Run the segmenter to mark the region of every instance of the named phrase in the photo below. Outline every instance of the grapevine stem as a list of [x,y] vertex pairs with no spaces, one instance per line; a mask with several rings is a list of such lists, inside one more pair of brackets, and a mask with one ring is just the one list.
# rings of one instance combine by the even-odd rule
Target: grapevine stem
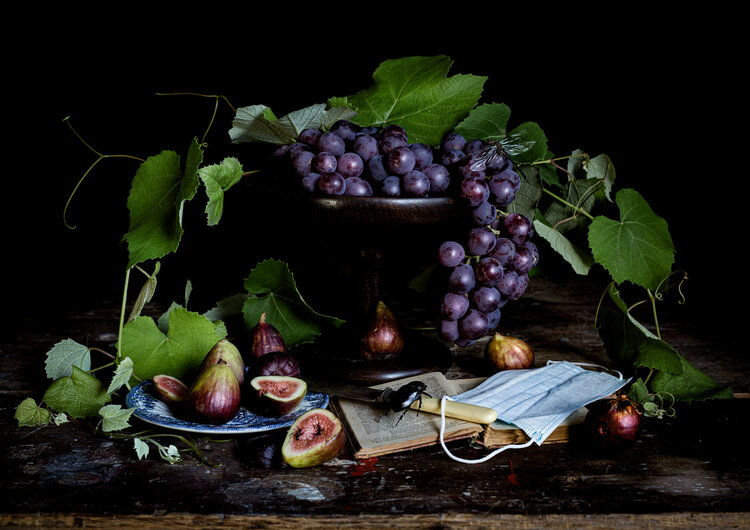
[[89,370],[88,373],[92,373],[105,368],[112,366],[113,366],[116,364],[113,360],[113,362],[105,364]]
[[72,226],[68,224],[66,218],[68,209],[73,197],[84,180],[87,176],[99,162],[105,158],[127,158],[142,162],[145,160],[134,156],[122,154],[116,155],[103,155],[97,151],[82,138],[72,126],[69,121],[69,117],[66,117],[63,121],[65,122],[76,137],[90,150],[98,157],[89,167],[79,180],[67,200],[63,212],[63,221],[66,227],[70,229],[75,229],[75,225]]
[[552,192],[545,188],[542,190],[556,200],[560,202],[573,209],[577,213],[583,215],[593,221],[594,217],[583,209],[573,204],[558,196]]
[[122,333],[124,324],[126,305],[128,286],[131,268],[127,268],[126,271],[121,305],[121,309],[118,330],[117,355],[116,362],[119,363],[122,358]]
[[89,350],[96,351],[97,351],[111,358],[112,359],[114,359],[117,358],[110,353],[102,349],[94,347],[90,347]]
[[649,288],[647,291],[648,295],[651,302],[652,310],[654,321],[656,334],[659,339],[661,339],[659,324],[657,312],[656,307],[656,298]]

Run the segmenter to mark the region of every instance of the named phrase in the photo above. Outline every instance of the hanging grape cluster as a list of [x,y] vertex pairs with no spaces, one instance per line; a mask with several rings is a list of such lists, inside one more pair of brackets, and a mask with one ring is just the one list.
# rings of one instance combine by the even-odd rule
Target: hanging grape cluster
[[437,260],[448,273],[440,310],[439,334],[443,338],[465,348],[499,326],[502,307],[523,296],[529,280],[528,273],[539,260],[538,249],[531,240],[534,230],[530,220],[522,214],[506,212],[521,187],[521,179],[508,155],[495,144],[476,139],[468,140],[456,132],[449,132],[438,146],[410,143],[404,128],[394,124],[378,127],[360,127],[347,120],[339,120],[327,131],[311,128],[303,130],[295,143],[279,147],[273,155],[295,173],[303,190],[312,194],[336,196],[429,197],[452,195],[467,206],[470,213],[464,241],[445,241],[438,249]]

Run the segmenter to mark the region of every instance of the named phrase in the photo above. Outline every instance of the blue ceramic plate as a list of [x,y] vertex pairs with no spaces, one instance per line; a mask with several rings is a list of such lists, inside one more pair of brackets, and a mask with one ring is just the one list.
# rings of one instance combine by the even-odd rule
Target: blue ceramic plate
[[166,404],[154,397],[152,393],[152,382],[148,379],[132,389],[126,397],[126,405],[130,408],[135,408],[133,414],[142,420],[152,424],[167,428],[189,432],[212,434],[240,434],[262,432],[291,426],[295,419],[307,411],[317,408],[326,408],[329,401],[329,395],[313,392],[308,392],[303,401],[294,411],[282,417],[272,418],[257,415],[242,407],[239,413],[230,422],[219,425],[214,425],[192,422],[176,417]]

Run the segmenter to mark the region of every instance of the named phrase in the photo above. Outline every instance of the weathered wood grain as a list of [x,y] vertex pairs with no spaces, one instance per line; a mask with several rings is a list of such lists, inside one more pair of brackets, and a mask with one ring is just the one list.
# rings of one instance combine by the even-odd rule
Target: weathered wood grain
[[[111,350],[118,309],[98,306],[89,312],[40,318],[21,315],[2,332],[0,366],[0,486],[0,523],[6,526],[206,526],[271,528],[290,525],[303,517],[306,529],[326,526],[376,528],[407,526],[412,528],[495,527],[510,525],[527,529],[578,525],[585,528],[638,527],[747,527],[750,496],[750,461],[742,434],[750,413],[750,399],[698,403],[680,408],[675,419],[648,420],[636,445],[619,455],[597,453],[580,440],[502,453],[484,464],[468,465],[454,462],[438,446],[361,461],[354,460],[347,451],[325,465],[308,469],[260,466],[254,459],[261,436],[238,436],[223,440],[196,440],[210,465],[188,456],[181,464],[170,465],[154,456],[138,461],[130,441],[92,434],[86,424],[75,423],[39,428],[17,428],[13,415],[16,405],[27,396],[39,399],[48,383],[44,375],[44,354],[56,341],[69,337]],[[535,345],[538,363],[561,358],[607,363],[593,320],[598,287],[583,285],[563,288],[537,280],[526,298],[505,315],[503,327]],[[722,384],[731,384],[736,393],[748,393],[748,362],[733,339],[682,321],[665,318],[662,330],[682,354]],[[467,350],[454,349],[450,378],[481,373],[482,342]],[[454,442],[451,452],[472,459],[484,453],[465,442]],[[150,428],[136,421],[132,432]]]

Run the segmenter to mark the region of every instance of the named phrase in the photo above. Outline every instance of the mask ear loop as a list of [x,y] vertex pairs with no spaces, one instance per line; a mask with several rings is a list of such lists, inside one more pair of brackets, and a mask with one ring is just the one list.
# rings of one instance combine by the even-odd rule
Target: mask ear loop
[[441,417],[439,437],[440,444],[447,455],[454,460],[462,463],[473,464],[482,463],[492,458],[498,454],[508,449],[517,449],[529,447],[533,443],[533,439],[523,444],[513,444],[504,446],[497,449],[481,458],[472,460],[460,458],[452,454],[448,449],[444,441],[445,421],[445,400],[454,400],[445,394],[441,399]]
[[569,362],[570,364],[574,364],[580,366],[586,366],[599,368],[606,372],[612,372],[618,375],[619,380],[623,380],[623,374],[617,370],[605,367],[605,366],[594,363],[577,362],[567,361],[562,361],[548,360],[547,365],[560,362]]

